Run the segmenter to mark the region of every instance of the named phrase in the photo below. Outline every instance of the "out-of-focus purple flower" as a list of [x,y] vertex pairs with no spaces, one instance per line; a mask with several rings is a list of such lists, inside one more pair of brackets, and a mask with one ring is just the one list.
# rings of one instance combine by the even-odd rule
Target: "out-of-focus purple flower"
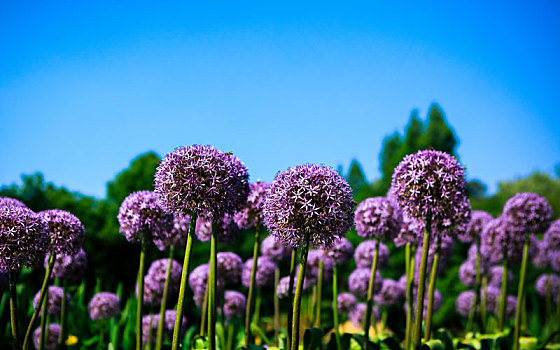
[[234,317],[243,317],[245,312],[247,302],[247,298],[242,293],[231,290],[226,291],[224,296],[225,300],[224,305],[224,314],[226,319],[230,319]]
[[508,319],[513,319],[515,316],[517,305],[517,299],[516,297],[512,295],[508,295],[506,300],[505,317]]
[[264,201],[266,196],[266,192],[270,186],[269,182],[258,182],[249,184],[250,192],[244,207],[234,215],[234,219],[238,226],[244,229],[248,229],[256,226],[262,224],[262,212],[264,205]]
[[[194,294],[198,294],[199,295],[204,296],[206,290],[209,274],[209,264],[202,264],[193,269],[189,275],[189,285]],[[223,287],[223,281],[220,279],[216,279],[217,287],[218,290],[217,293],[219,296],[219,292]]]
[[501,291],[499,287],[488,285],[486,289],[487,296],[486,303],[486,310],[489,311],[496,313],[497,312],[497,308]]
[[536,253],[532,256],[531,260],[534,266],[538,269],[543,269],[547,268],[550,264],[550,257],[551,251],[547,242],[545,238],[536,242]]
[[[51,275],[52,277],[65,279],[71,282],[76,282],[80,280],[83,276],[87,267],[87,263],[88,261],[85,253],[82,248],[78,253],[74,255],[64,254],[58,254],[55,259]],[[48,261],[50,253],[45,258],[44,263],[44,267],[47,268]]]
[[[440,246],[440,253],[438,267],[438,274],[442,274],[445,270],[445,266],[448,260],[451,256],[453,251],[454,245],[454,240],[447,235],[443,235],[439,237],[441,241]],[[437,244],[435,239],[431,240],[428,252],[428,257],[427,266],[432,266],[434,257],[436,252]],[[422,244],[416,249],[416,253],[415,262],[416,266],[415,271],[419,271],[420,267],[422,252]],[[430,273],[430,270],[427,271]]]
[[164,238],[167,232],[171,231],[173,227],[173,215],[165,212],[158,202],[155,193],[151,191],[137,191],[126,197],[122,203],[117,217],[120,225],[120,231],[126,238],[129,242],[141,242],[144,236],[150,241]]
[[[47,325],[47,336],[45,339],[45,349],[50,350],[55,350],[58,346],[58,338],[60,334],[61,328],[58,324],[51,323]],[[38,327],[33,334],[33,340],[35,348],[39,349],[40,345],[41,331],[41,327]]]
[[[359,244],[354,252],[354,259],[358,268],[364,268],[371,267],[372,262],[375,251],[376,244],[374,240],[366,240]],[[389,251],[386,245],[380,242],[378,255],[377,266],[377,270],[382,270],[386,268],[388,264],[389,260]]]
[[19,270],[24,266],[32,268],[38,265],[44,257],[49,243],[48,228],[39,216],[29,209],[15,206],[2,206],[0,210],[0,270],[11,271],[15,271]]
[[375,303],[381,306],[395,305],[401,303],[405,295],[405,291],[397,281],[390,279],[383,279],[381,289],[378,293],[374,295],[374,299]]
[[550,296],[552,296],[556,300],[558,296],[558,292],[560,285],[560,276],[553,274],[543,274],[538,277],[535,285],[537,293],[541,296],[545,297],[547,293],[547,282],[548,280]]
[[292,249],[285,243],[279,240],[273,235],[269,235],[262,241],[261,246],[261,254],[268,257],[277,263],[281,262],[290,257]]
[[396,236],[400,229],[400,223],[395,217],[394,208],[390,200],[385,197],[371,197],[373,198],[368,198],[358,204],[355,212],[354,219],[356,230],[358,235],[365,238],[376,238],[390,240]]
[[[440,291],[436,289],[435,291],[434,289],[433,311],[434,315],[437,312],[443,303],[443,297]],[[426,315],[428,303],[428,299],[429,299],[428,293],[426,293],[424,299],[423,317],[427,316]],[[415,315],[416,311],[416,301],[417,297],[416,290],[415,288],[413,291],[413,301],[414,299],[413,308],[413,312]],[[405,312],[407,309],[407,305],[405,302],[404,308],[405,306]]]
[[471,290],[467,290],[459,294],[456,300],[456,309],[459,314],[464,317],[469,317],[470,311],[473,301],[475,294],[475,292]]
[[319,274],[319,265],[322,260],[323,263],[323,279],[328,281],[332,279],[333,272],[335,261],[325,253],[325,251],[318,249],[313,249],[309,251],[308,256],[306,271],[306,279],[309,274],[311,279],[318,280]]
[[200,216],[206,216],[221,217],[225,214],[232,214],[243,207],[249,194],[248,176],[247,169],[239,159],[230,153],[225,153],[210,146],[193,145],[179,148],[165,156],[158,166],[155,176],[154,188],[160,203],[167,211],[187,215],[194,213]]
[[[147,344],[150,340],[154,344],[156,340],[157,332],[158,325],[160,318],[159,314],[151,314],[143,316],[142,321],[142,342]],[[169,337],[172,337],[173,333],[175,320],[176,316],[176,310],[166,310],[164,314],[163,333]],[[181,325],[180,337],[183,337],[187,328],[186,319],[183,315]]]
[[[169,260],[165,258],[156,260],[150,266],[144,279],[145,283],[144,288],[144,296],[143,300],[146,305],[156,306],[161,304],[166,279],[169,266]],[[169,295],[174,295],[178,292],[182,273],[182,266],[176,261],[172,259],[171,272],[169,279],[168,291]]]
[[560,250],[560,219],[555,221],[549,226],[544,236],[544,241],[546,242],[546,246],[551,250]]
[[99,292],[93,296],[88,306],[89,313],[92,320],[97,320],[113,318],[120,316],[121,309],[120,300],[117,295],[112,293],[106,292]]
[[239,285],[241,277],[243,268],[243,262],[241,258],[236,254],[231,252],[218,252],[217,255],[217,262],[216,269],[218,278],[223,279],[226,285]]
[[553,270],[559,273],[560,273],[560,251],[553,251],[550,255],[550,264]]
[[174,215],[173,222],[173,228],[168,231],[162,231],[159,237],[154,238],[154,243],[160,251],[164,251],[172,246],[176,247],[181,248],[185,246],[189,228],[190,224],[190,215]]
[[[47,309],[47,315],[59,316],[61,311],[62,302],[63,296],[63,288],[56,286],[49,286],[48,288]],[[34,308],[36,307],[40,296],[40,290],[35,295],[33,299],[33,304]],[[70,301],[70,297],[67,293],[67,301],[66,299],[67,305]],[[39,315],[41,315],[42,310],[40,310]]]
[[[288,297],[289,295],[289,284],[290,276],[285,276],[280,279],[277,288],[276,292],[279,299],[283,299]],[[294,281],[294,285],[295,287],[296,282],[295,278]]]
[[[171,338],[173,335],[174,328],[175,324],[176,314],[176,310],[170,309],[172,310],[166,310],[164,314],[165,317],[164,322],[164,332]],[[185,317],[183,315],[181,324],[180,337],[183,337],[187,329],[187,321]]]
[[544,197],[534,193],[517,193],[505,203],[502,216],[507,223],[517,228],[522,232],[533,233],[538,234],[546,231],[552,220],[553,213],[552,208]]
[[392,185],[392,190],[404,213],[412,217],[426,222],[426,218],[430,218],[436,233],[445,233],[451,229],[466,225],[470,218],[470,206],[466,197],[466,186],[464,168],[457,162],[456,158],[444,152],[432,150],[422,150],[416,153],[405,156],[396,168],[393,174]]
[[504,251],[507,251],[507,259],[509,264],[515,264],[521,261],[524,239],[518,239],[524,237],[518,233],[520,232],[517,228],[509,224],[501,217],[499,217],[490,221],[484,228],[481,238],[481,255],[491,263],[498,263],[502,261]]
[[[239,228],[233,219],[233,216],[226,214],[223,217],[219,218],[217,223],[218,227],[217,239],[222,243],[231,243],[237,237],[240,230]],[[203,242],[210,241],[212,232],[212,219],[202,216],[198,218],[195,228],[195,234],[198,239]]]
[[485,211],[477,210],[473,210],[471,214],[471,218],[468,223],[466,230],[458,235],[458,238],[464,243],[468,243],[473,242],[480,238],[485,225],[491,220],[493,219],[491,215]]
[[[469,258],[460,265],[459,272],[459,278],[463,284],[469,287],[473,287],[476,283],[476,260],[471,259]],[[481,265],[481,275],[484,274],[483,267]]]
[[[502,282],[503,270],[503,266],[501,265],[497,265],[490,267],[488,271],[488,285],[490,286],[501,287]],[[508,284],[511,284],[513,280],[513,273],[510,268],[509,270],[508,268]]]
[[301,165],[289,169],[277,175],[268,190],[263,211],[265,224],[270,232],[281,240],[296,248],[302,247],[308,242],[313,246],[319,246],[330,247],[334,241],[345,234],[350,228],[353,222],[354,202],[352,198],[352,191],[345,179],[332,169],[324,166],[308,165]]
[[345,263],[349,261],[352,257],[354,250],[352,245],[350,241],[344,237],[339,238],[341,239],[336,240],[330,248],[325,251],[330,258],[334,259],[335,263],[340,265]]
[[[363,321],[366,310],[366,303],[357,303],[354,307],[349,314],[349,319],[354,327],[359,328],[363,328]],[[380,321],[380,313],[378,308],[375,304],[372,309],[374,318],[376,321]]]
[[422,222],[416,219],[412,218],[405,213],[403,213],[399,231],[398,235],[394,238],[395,246],[400,247],[408,243],[415,245],[420,245],[422,242],[422,237],[424,226]]
[[340,314],[350,313],[355,306],[357,302],[356,298],[353,294],[345,292],[343,293],[338,294],[337,299],[338,313]]
[[205,290],[201,292],[195,292],[193,295],[193,300],[195,304],[198,308],[202,308],[204,304],[205,294]]
[[16,199],[8,197],[0,197],[0,207],[7,206],[14,206],[22,208],[27,208],[27,206],[22,202]]
[[[276,264],[269,258],[265,256],[260,256],[257,260],[257,266],[255,279],[255,283],[257,287],[264,287],[264,288],[272,286],[274,282],[274,277],[276,268]],[[242,274],[242,284],[248,288],[250,284],[251,276],[251,272],[253,264],[253,259],[251,258],[244,263]]]
[[49,251],[59,254],[63,253],[73,255],[77,254],[81,248],[85,235],[85,231],[84,227],[78,218],[67,211],[55,209],[39,212],[38,214],[46,225],[48,226],[50,243]]
[[[371,273],[371,269],[367,268],[356,268],[350,275],[348,279],[348,286],[350,291],[359,298],[365,298],[367,295],[369,282]],[[374,284],[373,293],[376,294],[381,290],[382,284],[382,278],[379,272],[380,271],[376,271]]]

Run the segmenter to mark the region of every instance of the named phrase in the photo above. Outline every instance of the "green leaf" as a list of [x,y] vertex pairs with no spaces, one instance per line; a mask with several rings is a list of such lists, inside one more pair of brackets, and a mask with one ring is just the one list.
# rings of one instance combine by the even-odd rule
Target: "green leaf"
[[430,350],[446,350],[444,343],[441,340],[437,339],[432,339],[422,345],[421,349]]
[[399,342],[396,338],[390,337],[388,337],[382,340],[381,341],[381,349],[396,350],[402,350],[402,349]]
[[309,329],[306,329],[305,333],[304,334],[303,341],[304,349],[307,350],[311,350],[320,349],[323,333],[322,329],[318,328],[313,328]]
[[450,332],[444,328],[440,328],[434,332],[434,339],[437,339],[441,341],[444,345],[445,350],[454,350],[453,342],[453,338]]

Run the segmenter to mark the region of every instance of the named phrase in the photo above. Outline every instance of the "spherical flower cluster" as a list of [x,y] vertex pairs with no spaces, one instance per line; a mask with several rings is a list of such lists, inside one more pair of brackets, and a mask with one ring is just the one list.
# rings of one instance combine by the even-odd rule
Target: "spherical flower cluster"
[[502,261],[504,251],[506,251],[508,263],[513,264],[519,263],[521,259],[524,239],[521,240],[516,232],[520,232],[516,228],[509,224],[501,217],[492,220],[484,227],[481,239],[481,253],[483,257],[491,263],[498,263]]
[[544,241],[546,242],[546,246],[551,250],[560,250],[560,219],[555,221],[549,226],[544,236]]
[[[152,314],[143,316],[142,321],[142,342],[147,344],[150,340],[154,344],[156,340],[157,330],[160,318],[159,314]],[[176,310],[166,310],[164,316],[163,330],[163,334],[165,334],[169,337],[172,337],[173,333],[176,315]],[[181,338],[185,334],[187,327],[187,322],[184,316],[182,318],[180,336]]]
[[159,236],[154,238],[154,243],[161,252],[173,246],[180,248],[185,246],[189,228],[190,224],[190,215],[178,215],[174,215],[173,224],[173,228],[170,230],[161,232]]
[[321,260],[323,263],[323,279],[328,281],[332,279],[333,272],[335,260],[326,255],[324,251],[319,249],[314,249],[309,251],[308,256],[306,271],[306,277],[311,279],[317,281],[319,277],[319,267]]
[[[349,275],[348,281],[348,286],[350,291],[359,298],[364,298],[367,296],[368,288],[371,272],[369,268],[358,268]],[[382,284],[382,279],[379,271],[376,271],[374,284],[373,293],[376,294],[381,290]]]
[[[558,292],[560,285],[560,276],[553,274],[542,274],[537,280],[535,285],[537,293],[544,298],[547,294],[547,288],[549,289],[550,296],[554,297],[556,301],[558,296]],[[547,286],[548,283],[548,287]]]
[[154,187],[161,205],[168,211],[186,215],[194,213],[200,216],[209,216],[220,217],[227,213],[232,214],[245,204],[249,191],[248,176],[247,169],[239,159],[231,154],[220,151],[211,146],[192,145],[180,148],[166,155],[157,168]]
[[120,207],[118,215],[118,219],[120,226],[120,232],[124,234],[127,240],[131,242],[141,242],[145,235],[149,240],[165,238],[165,233],[172,230],[173,226],[173,215],[165,212],[158,202],[155,193],[151,191],[139,191],[131,194],[125,198]]
[[[439,309],[443,303],[443,297],[440,291],[436,289],[435,291],[434,289],[433,309],[432,309],[435,314]],[[428,293],[426,293],[424,298],[423,317],[426,317],[428,302],[429,298]],[[415,315],[416,311],[417,289],[416,291],[416,288],[413,292],[413,301],[414,299],[413,307],[413,311]],[[407,305],[405,302],[405,312],[407,308]]]
[[394,238],[400,230],[400,221],[397,220],[395,216],[395,210],[390,200],[385,197],[375,197],[371,198],[367,198],[358,205],[355,212],[354,221],[356,229],[358,235],[365,238],[376,238],[390,240]]
[[[497,265],[489,268],[488,273],[488,285],[491,286],[500,287],[502,283],[503,271],[503,266],[501,265]],[[510,268],[509,270],[508,268],[508,274],[507,276],[508,284],[511,284],[513,280],[513,273]]]
[[486,310],[489,311],[497,313],[497,311],[498,303],[501,292],[500,288],[495,286],[489,285],[488,285],[486,289],[487,296],[486,299]]
[[550,264],[553,270],[559,273],[560,273],[560,251],[554,251],[550,253]]
[[225,298],[224,307],[224,315],[226,319],[230,319],[234,317],[243,317],[245,312],[247,302],[247,298],[241,293],[233,290],[225,291],[224,300]]
[[[376,244],[374,240],[367,240],[360,243],[357,247],[354,253],[354,259],[358,268],[366,268],[371,267],[375,251]],[[388,264],[389,260],[389,251],[386,245],[380,242],[379,247],[377,265],[377,270],[382,270],[386,268]]]
[[550,259],[551,249],[550,249],[546,239],[546,234],[545,239],[534,242],[536,246],[536,253],[531,258],[533,265],[538,269],[543,269],[547,268],[550,264]]
[[324,166],[308,165],[301,165],[289,169],[277,175],[268,190],[263,211],[265,224],[270,232],[278,238],[296,248],[301,247],[309,243],[313,246],[319,246],[330,247],[334,241],[345,234],[352,225],[354,202],[352,198],[352,191],[345,179],[332,169]]
[[398,248],[408,243],[415,245],[420,245],[422,242],[422,237],[424,226],[424,224],[419,220],[412,218],[405,213],[403,213],[399,231],[394,239],[395,244]]
[[[87,267],[87,263],[88,261],[85,253],[83,249],[80,249],[78,253],[74,255],[64,254],[58,254],[55,259],[51,274],[52,277],[57,278],[61,278],[67,280],[71,282],[78,282],[83,276]],[[49,258],[50,254],[45,257],[44,263],[44,267],[47,268]]]
[[374,295],[374,300],[377,305],[384,306],[395,305],[401,303],[405,295],[405,291],[402,287],[397,281],[390,279],[383,279],[381,289],[378,293]]
[[0,207],[7,206],[14,206],[22,208],[27,208],[25,204],[22,202],[13,198],[7,197],[0,197]]
[[552,220],[552,208],[548,203],[544,197],[534,193],[518,193],[508,200],[504,206],[503,212],[502,216],[507,223],[517,228],[522,232],[535,233],[544,233]]
[[[459,278],[461,282],[465,285],[469,287],[473,287],[476,282],[476,261],[473,259],[468,259],[462,263],[459,269]],[[483,273],[481,265],[481,274]]]
[[[58,339],[61,331],[61,327],[57,324],[52,323],[47,325],[47,336],[45,339],[44,349],[49,350],[53,350],[58,348]],[[33,342],[36,349],[40,349],[41,327],[35,329],[33,336]]]
[[[282,278],[279,281],[276,292],[279,299],[283,299],[288,297],[289,295],[289,284],[290,276],[286,276]],[[296,282],[295,278],[294,281],[294,287],[296,283]]]
[[346,263],[352,258],[354,250],[352,245],[350,241],[344,237],[339,238],[341,239],[336,240],[330,248],[326,250],[326,255],[334,260],[336,264],[340,265]]
[[[63,288],[56,286],[48,286],[48,295],[46,300],[47,304],[47,315],[52,315],[59,316],[61,311],[63,296]],[[37,305],[39,300],[40,294],[39,290],[35,295],[33,299],[33,303],[34,309]],[[67,300],[66,299],[67,305],[70,301],[70,297],[68,294],[66,296]],[[39,312],[40,316],[42,311]]]
[[470,218],[470,206],[466,197],[466,186],[464,170],[454,157],[444,152],[431,150],[422,150],[414,154],[407,155],[399,164],[393,173],[392,190],[404,212],[411,217],[424,221],[430,220],[438,233],[443,233],[454,227],[465,225]]
[[48,228],[37,214],[28,209],[15,206],[4,206],[0,208],[0,270],[11,271],[15,271],[19,270],[24,266],[32,268],[40,263],[44,257],[49,243]]
[[480,239],[484,227],[489,221],[493,219],[491,215],[485,211],[477,210],[473,210],[471,214],[471,218],[469,222],[465,231],[460,233],[457,237],[464,243],[469,243]]
[[267,190],[270,186],[270,183],[262,182],[257,182],[249,184],[250,190],[245,206],[235,214],[234,219],[238,226],[244,229],[248,229],[256,226],[262,224],[262,213]]
[[56,209],[39,212],[38,214],[48,227],[49,231],[50,245],[50,251],[61,255],[62,253],[74,255],[78,253],[82,246],[83,241],[85,237],[85,228],[77,217],[66,211],[57,209]]
[[[445,266],[452,254],[454,246],[454,240],[447,235],[443,235],[439,237],[440,241],[440,251],[438,267],[438,274],[445,271]],[[435,255],[437,248],[437,244],[436,239],[432,239],[428,251],[428,257],[427,266],[432,266]],[[415,271],[419,271],[420,267],[422,252],[422,244],[416,250],[416,254],[415,261],[416,267]],[[430,271],[428,269],[428,274]]]
[[343,314],[348,313],[353,310],[357,302],[356,298],[353,294],[345,292],[343,293],[338,294],[337,298],[337,302],[338,310],[339,314]]
[[231,252],[218,252],[217,255],[216,268],[217,274],[217,278],[223,279],[226,285],[236,285],[240,283],[243,267],[243,262],[241,258],[236,254]]
[[517,297],[516,297],[512,295],[508,295],[506,299],[505,317],[508,319],[512,319],[515,317],[517,305]]
[[[275,272],[277,266],[271,259],[265,256],[261,256],[257,258],[257,266],[255,278],[255,285],[258,287],[269,287],[273,285]],[[253,263],[253,259],[249,258],[244,264],[242,272],[242,284],[246,287],[250,287],[251,274]]]
[[88,306],[89,313],[92,320],[98,320],[114,318],[119,317],[121,310],[120,300],[117,295],[112,293],[106,292],[99,292],[93,296]]
[[189,285],[194,294],[204,294],[207,286],[207,282],[209,274],[209,264],[203,264],[198,266],[191,271],[189,275]]
[[[366,303],[359,303],[355,305],[355,306],[349,314],[349,319],[354,327],[359,328],[363,328],[363,320],[365,315],[366,309]],[[380,321],[380,313],[378,307],[374,305],[372,309],[373,313],[372,314],[375,320]]]
[[469,317],[471,307],[474,299],[475,293],[475,292],[471,290],[467,290],[459,294],[456,300],[456,309],[459,314],[464,317]]
[[[169,259],[158,259],[153,262],[149,268],[144,280],[145,283],[144,288],[144,304],[149,305],[156,306],[161,304],[162,299],[169,266]],[[168,294],[175,295],[178,291],[182,273],[182,266],[176,261],[172,259],[171,272],[169,279]]]
[[269,235],[262,241],[261,246],[261,251],[262,255],[268,257],[275,262],[278,263],[290,257],[292,249],[287,245],[283,242],[279,240],[273,235]]
[[[231,243],[238,235],[240,231],[239,226],[235,222],[232,215],[226,214],[224,216],[219,218],[216,223],[217,227],[217,231],[216,237],[219,242],[224,243]],[[206,242],[210,241],[212,232],[212,219],[210,218],[202,216],[198,218],[195,229],[195,234],[198,239],[203,242]]]

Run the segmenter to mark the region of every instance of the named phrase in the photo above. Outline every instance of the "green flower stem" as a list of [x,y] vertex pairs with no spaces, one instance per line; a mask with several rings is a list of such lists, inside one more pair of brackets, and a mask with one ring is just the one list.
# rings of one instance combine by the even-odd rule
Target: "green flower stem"
[[502,265],[503,266],[502,281],[500,297],[499,304],[498,316],[499,324],[499,331],[503,331],[505,324],[505,312],[507,296],[507,292],[508,278],[507,271],[508,273],[507,258],[507,251],[504,247]]
[[137,279],[138,285],[138,297],[136,317],[136,350],[142,350],[142,308],[143,304],[144,284],[145,258],[146,253],[147,249],[147,236],[143,234],[141,245],[141,249],[139,267]]
[[184,303],[184,298],[186,290],[186,286],[188,275],[190,261],[190,257],[192,248],[192,239],[197,219],[197,215],[191,212],[190,218],[190,222],[187,239],[185,250],[184,260],[182,270],[182,275],[181,279],[179,295],[177,305],[176,317],[174,327],[172,342],[172,350],[178,350],[180,342],[179,338],[182,325],[182,319]]
[[303,284],[305,275],[305,271],[307,263],[307,259],[309,246],[309,236],[308,236],[304,245],[301,252],[301,256],[299,264],[298,278],[294,298],[293,308],[292,327],[292,334],[291,345],[290,349],[299,350],[300,313],[301,301],[301,295],[303,288]]
[[251,340],[251,322],[253,315],[254,303],[255,283],[257,266],[258,258],[258,254],[260,242],[260,226],[258,223],[255,227],[255,239],[253,249],[253,261],[251,273],[247,304],[246,306],[245,321],[245,347],[249,347]]
[[202,337],[205,335],[207,319],[208,304],[209,284],[209,280],[208,278],[206,285],[203,302],[201,313],[200,333],[199,333]]
[[323,260],[320,260],[319,263],[318,279],[317,284],[317,292],[316,313],[315,326],[319,328],[321,328],[321,315],[322,293],[323,276],[324,272],[324,265]]
[[278,346],[279,344],[279,338],[280,320],[279,299],[277,294],[276,291],[277,291],[280,277],[280,270],[278,266],[277,266],[275,270],[274,290],[273,294],[274,310],[274,321],[275,341],[275,345]]
[[154,316],[152,312],[153,310],[154,309],[150,308],[149,321],[148,335],[147,340],[147,344],[144,344],[144,346],[146,350],[150,350],[152,349],[153,337],[153,328]]
[[165,283],[160,308],[158,325],[156,339],[156,350],[161,350],[163,338],[163,328],[165,319],[165,315],[167,296],[169,288],[169,282],[171,274],[174,252],[174,248],[175,250],[174,244],[170,246],[169,254],[168,265]]
[[40,323],[40,330],[41,328],[40,335],[39,350],[44,350],[46,345],[46,341],[47,333],[46,335],[47,311],[49,291],[48,287],[45,292],[45,300],[42,304],[41,318]]
[[421,345],[422,335],[422,323],[425,288],[425,281],[429,247],[431,235],[431,220],[427,219],[425,223],[422,252],[422,256],[420,266],[417,294],[416,312],[413,333],[413,343],[414,349],[419,349]]
[[558,288],[558,292],[557,297],[558,297],[556,307],[556,325],[555,329],[556,331],[560,331],[560,288]]
[[519,350],[520,345],[519,342],[520,335],[521,317],[523,306],[524,306],[523,301],[525,294],[525,284],[527,265],[528,256],[529,248],[529,235],[525,232],[525,238],[524,245],[522,262],[521,266],[519,283],[518,288],[518,293],[516,311],[514,333],[514,337],[513,342],[514,346],[514,350]]
[[384,307],[382,312],[381,325],[381,330],[380,334],[383,335],[385,332],[386,324],[388,316],[388,309],[385,307]]
[[230,322],[227,326],[227,339],[226,343],[225,350],[233,350],[232,345],[233,347],[233,342],[234,330],[235,322]]
[[333,284],[332,288],[333,292],[332,308],[333,314],[335,337],[337,348],[337,350],[342,350],[342,346],[339,328],[338,307],[338,300],[337,302],[338,294],[338,285],[337,278],[338,280],[337,273],[338,275],[337,269],[338,271],[336,261],[333,267]]
[[380,246],[379,238],[375,238],[375,246],[374,255],[372,259],[371,271],[368,286],[367,301],[364,319],[364,341],[362,346],[363,350],[367,350],[369,342],[369,330],[371,322],[371,318],[373,305],[373,291],[375,283],[375,278],[378,258],[379,250],[379,244]]
[[426,318],[425,333],[424,337],[426,341],[430,340],[431,334],[431,328],[433,313],[433,309],[434,295],[436,283],[438,272],[440,255],[441,245],[441,237],[438,235],[436,238],[436,247],[431,270],[430,277],[428,293],[428,303],[426,313]]
[[27,350],[29,343],[32,330],[35,322],[38,316],[39,310],[40,310],[45,299],[47,289],[48,281],[50,277],[56,256],[56,253],[51,253],[48,261],[43,282],[42,283],[39,299],[31,318],[27,328],[23,343],[22,349]]
[[288,295],[289,309],[287,313],[287,350],[291,349],[292,330],[292,326],[293,298],[294,291],[293,289],[295,277],[296,267],[296,252],[293,248],[291,253],[290,268],[290,275],[288,291]]
[[486,274],[485,273],[482,277],[482,294],[480,306],[481,328],[481,333],[485,333],[486,331],[487,317],[486,317],[487,297],[487,290],[488,278]]
[[61,302],[61,306],[60,327],[60,331],[58,341],[59,346],[61,346],[66,338],[66,328],[67,306],[67,284],[67,280],[63,278],[62,282],[63,294]]
[[476,308],[480,305],[481,285],[482,280],[481,274],[482,270],[481,253],[481,247],[480,238],[477,238],[476,241],[477,252],[476,261],[475,289],[475,294],[474,299],[470,308],[474,308],[472,312],[475,314],[476,312]]
[[105,336],[106,320],[100,320],[99,324],[100,326],[100,330],[99,347],[98,346],[99,350],[105,349],[104,348],[104,340]]
[[408,263],[406,267],[407,278],[406,291],[406,301],[407,305],[406,318],[405,346],[405,350],[410,350],[412,335],[413,302],[413,288],[415,269],[415,257],[416,247],[410,244],[412,243],[407,243],[407,249],[409,257]]
[[216,274],[217,252],[217,230],[219,229],[215,219],[212,219],[212,229],[210,251],[210,261],[208,303],[208,350],[216,350]]
[[13,339],[13,346],[14,350],[19,350],[20,346],[19,337],[19,331],[17,313],[17,298],[16,283],[15,278],[16,280],[15,272],[10,270],[8,274],[9,279],[10,301],[10,309],[11,331]]
[[257,327],[259,327],[260,321],[260,313],[262,302],[262,289],[259,287],[256,288],[255,308],[253,322]]

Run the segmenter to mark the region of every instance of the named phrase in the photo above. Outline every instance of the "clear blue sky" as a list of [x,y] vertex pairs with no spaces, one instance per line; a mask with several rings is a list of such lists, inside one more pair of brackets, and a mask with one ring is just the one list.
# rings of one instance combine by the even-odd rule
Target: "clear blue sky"
[[249,168],[252,180],[271,180],[278,171],[306,162],[348,167],[352,157],[360,160],[370,181],[379,176],[379,153],[383,137],[406,126],[412,108],[418,108],[424,117],[431,102],[439,102],[460,139],[459,153],[470,177],[480,178],[494,190],[498,182],[540,170],[551,173],[560,160],[560,4],[556,1],[476,3],[448,1],[439,3],[409,2],[281,2],[274,4],[244,1],[183,3],[153,2],[63,2],[1,1],[0,6],[0,185],[18,182],[22,173],[43,172],[48,180],[75,190],[102,197],[105,193],[105,185],[138,154],[152,149],[163,155],[182,145],[209,144],[238,155]]

